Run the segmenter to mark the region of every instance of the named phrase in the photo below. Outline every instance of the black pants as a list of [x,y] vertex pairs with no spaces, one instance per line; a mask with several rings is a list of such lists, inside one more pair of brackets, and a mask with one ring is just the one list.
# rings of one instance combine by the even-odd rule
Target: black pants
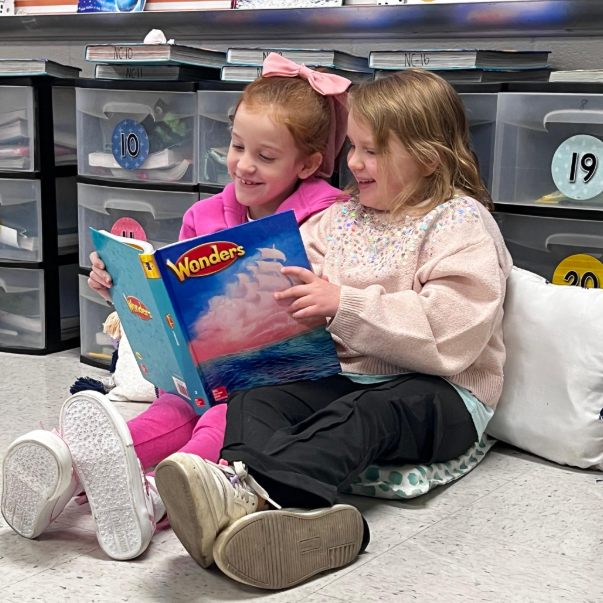
[[342,376],[337,376],[314,381],[301,381],[279,386],[257,388],[233,393],[229,401],[225,439],[221,457],[231,462],[244,461],[251,475],[269,492],[272,499],[284,507],[312,508],[330,506],[335,502],[338,488],[344,488],[371,463],[391,464],[444,462],[455,458],[468,450],[478,437],[471,417],[462,399],[453,387],[441,378],[414,373],[381,384],[359,385]]

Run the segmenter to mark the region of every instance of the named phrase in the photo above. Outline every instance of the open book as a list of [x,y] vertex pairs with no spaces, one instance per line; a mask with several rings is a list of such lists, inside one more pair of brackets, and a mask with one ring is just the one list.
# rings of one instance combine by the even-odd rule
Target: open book
[[221,231],[154,250],[150,244],[91,229],[93,241],[113,280],[112,299],[144,377],[160,389],[186,399],[200,415],[215,403],[226,401],[231,391],[304,379],[316,379],[337,374],[341,369],[331,336],[323,326],[310,329],[289,316],[288,303],[276,302],[272,293],[284,290],[297,283],[281,273],[282,266],[299,266],[310,269],[294,214],[289,211]]

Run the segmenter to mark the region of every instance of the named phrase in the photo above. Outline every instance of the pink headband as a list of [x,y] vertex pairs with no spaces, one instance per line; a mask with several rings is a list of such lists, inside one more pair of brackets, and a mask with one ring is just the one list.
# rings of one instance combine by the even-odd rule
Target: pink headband
[[262,77],[300,77],[307,80],[314,90],[328,99],[331,112],[331,125],[326,152],[323,155],[323,161],[316,174],[319,178],[329,178],[333,173],[336,159],[343,146],[347,133],[347,120],[348,116],[346,91],[352,82],[346,78],[331,74],[319,72],[289,60],[275,53],[271,53],[264,59]]

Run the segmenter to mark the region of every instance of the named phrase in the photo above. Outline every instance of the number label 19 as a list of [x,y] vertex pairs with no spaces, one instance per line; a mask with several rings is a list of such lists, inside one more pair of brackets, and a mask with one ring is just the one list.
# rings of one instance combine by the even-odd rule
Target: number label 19
[[[598,165],[598,161],[595,154],[590,152],[582,155],[580,162],[580,169],[585,172],[585,174],[582,179],[585,184],[590,182],[595,175]],[[577,178],[577,170],[579,157],[579,153],[573,151],[569,179],[569,183],[575,183]]]

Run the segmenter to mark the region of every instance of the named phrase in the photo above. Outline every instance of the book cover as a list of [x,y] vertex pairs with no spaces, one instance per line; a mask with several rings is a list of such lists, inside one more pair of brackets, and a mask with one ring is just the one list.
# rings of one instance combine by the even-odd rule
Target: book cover
[[509,69],[540,69],[548,67],[548,57],[550,51],[481,50],[475,49],[402,49],[391,51],[387,50],[371,51],[369,55],[369,67],[377,69],[407,69],[420,68],[429,70],[442,69],[490,68]]
[[[262,76],[262,67],[239,65],[225,65],[221,71],[221,78],[223,81],[240,82],[251,82]],[[373,71],[367,72],[352,71],[340,69],[326,68],[324,67],[320,70],[325,73],[329,73],[347,78],[354,84],[362,83],[372,81],[374,77]]]
[[177,243],[149,253],[147,247],[136,249],[108,235],[92,230],[93,240],[114,281],[111,295],[144,377],[159,388],[187,399],[198,412],[203,412],[208,406],[226,400],[231,391],[304,379],[316,379],[337,374],[341,369],[332,339],[324,326],[309,329],[288,314],[288,303],[274,301],[273,292],[285,290],[296,283],[281,273],[282,266],[298,266],[310,268],[293,211],[279,214],[209,235]]
[[330,49],[275,48],[259,48],[233,47],[228,49],[226,56],[227,63],[233,65],[262,67],[264,59],[273,53],[298,63],[311,67],[323,67],[368,73],[372,73],[368,66],[368,57],[359,56],[344,52]]
[[178,44],[160,43],[126,43],[122,44],[96,44],[86,46],[86,61],[116,64],[162,65],[188,65],[192,66],[219,69],[224,65],[226,58],[226,53],[209,49]]
[[77,12],[80,13],[113,12],[140,12],[144,10],[145,4],[145,0],[78,0]]

